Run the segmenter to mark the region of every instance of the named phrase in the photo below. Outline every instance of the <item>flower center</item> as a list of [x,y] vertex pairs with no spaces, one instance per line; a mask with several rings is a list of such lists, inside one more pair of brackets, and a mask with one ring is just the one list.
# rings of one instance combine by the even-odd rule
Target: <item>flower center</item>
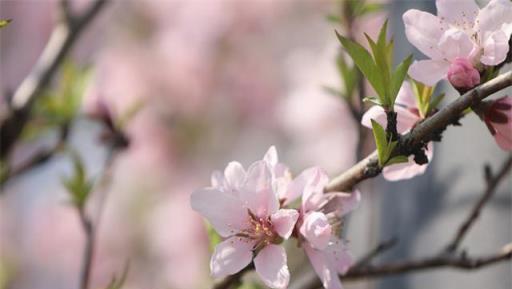
[[273,229],[272,223],[269,217],[265,218],[261,218],[252,213],[249,209],[248,211],[249,219],[250,226],[246,229],[242,230],[237,236],[246,238],[252,240],[256,241],[254,248],[255,251],[265,246],[274,243],[274,244],[281,243],[282,239]]

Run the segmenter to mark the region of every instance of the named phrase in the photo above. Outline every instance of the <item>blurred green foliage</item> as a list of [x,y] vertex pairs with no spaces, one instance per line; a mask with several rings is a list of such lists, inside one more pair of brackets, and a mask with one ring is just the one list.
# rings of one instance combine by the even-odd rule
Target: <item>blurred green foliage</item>
[[93,181],[87,177],[86,170],[82,159],[77,153],[72,151],[71,154],[74,169],[73,174],[69,177],[63,177],[62,182],[64,186],[67,190],[71,197],[72,203],[78,208],[82,209],[84,206],[91,191],[93,187]]

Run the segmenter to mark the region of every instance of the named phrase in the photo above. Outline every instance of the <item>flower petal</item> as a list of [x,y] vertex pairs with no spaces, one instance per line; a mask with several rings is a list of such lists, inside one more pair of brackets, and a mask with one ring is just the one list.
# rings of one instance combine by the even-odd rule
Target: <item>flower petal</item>
[[477,51],[478,49],[477,45],[471,40],[471,36],[465,32],[459,29],[455,28],[451,28],[444,33],[441,38],[438,45],[439,48],[443,53],[444,58],[451,62],[457,58],[467,58],[469,59],[473,52]]
[[278,245],[271,244],[264,247],[258,254],[254,260],[255,270],[266,285],[272,288],[276,288],[280,289],[285,288],[288,286],[290,275],[287,264],[287,258],[286,253],[283,247]]
[[304,244],[304,249],[315,271],[322,283],[325,289],[343,289],[336,270],[326,257],[323,251],[314,249],[307,243]]
[[410,67],[408,72],[410,77],[425,84],[429,86],[433,86],[440,80],[446,77],[450,63],[446,61],[440,60],[421,60],[419,61],[414,61]]
[[398,93],[396,98],[395,103],[405,108],[417,108],[418,106],[416,97],[409,82],[410,81],[404,81]]
[[310,243],[313,248],[321,250],[325,249],[330,241],[332,232],[332,228],[328,220],[326,215],[320,212],[312,212],[306,215],[303,223],[300,228],[300,232],[306,239]]
[[302,208],[304,212],[317,209],[324,200],[324,196],[323,191],[329,180],[327,175],[324,170],[318,167],[313,167],[304,172],[304,177],[307,178],[306,185],[303,192],[302,199]]
[[408,40],[412,44],[425,55],[434,60],[442,59],[442,51],[439,50],[437,45],[443,33],[447,28],[446,24],[442,23],[439,18],[429,13],[413,9],[412,9],[405,12],[402,17],[404,22],[406,35]]
[[211,176],[211,184],[213,188],[223,189],[225,182],[224,175],[219,171],[217,170],[213,172]]
[[477,32],[481,42],[484,44],[493,32],[503,29],[506,33],[509,38],[511,33],[510,29],[504,29],[504,26],[506,26],[512,22],[512,2],[508,0],[491,0],[484,8],[480,10],[476,21],[476,25],[475,29]]
[[298,210],[290,209],[280,209],[275,213],[271,215],[271,221],[274,229],[283,239],[288,239],[292,233],[299,215]]
[[263,158],[264,161],[271,167],[273,167],[278,164],[278,155],[275,146],[271,146],[265,154]]
[[493,123],[493,127],[496,129],[495,140],[499,146],[501,148],[506,151],[511,151],[512,149],[512,122],[510,119],[508,122],[503,124],[499,124]]
[[386,127],[387,122],[387,118],[386,114],[384,110],[381,106],[375,105],[374,105],[364,113],[361,122],[362,125],[367,127],[371,129],[372,127],[371,120],[373,119],[374,120],[381,125],[381,126]]
[[457,1],[449,0],[437,0],[436,3],[437,10],[437,14],[440,19],[445,19],[449,23],[458,27],[468,26],[468,28],[472,28],[474,22],[479,12],[479,8],[474,0],[461,0]]
[[499,64],[505,60],[509,50],[509,41],[510,35],[508,35],[503,31],[499,30],[490,34],[484,42],[483,45],[483,53],[480,59],[481,63],[492,66]]
[[191,196],[191,208],[204,216],[221,236],[226,237],[235,234],[248,226],[248,221],[247,212],[242,203],[239,199],[232,195],[214,188],[203,188],[193,192]]
[[251,261],[253,256],[252,249],[254,245],[254,241],[249,241],[248,239],[237,237],[232,237],[218,244],[215,249],[210,261],[210,268],[212,277],[217,278],[222,278],[237,273],[248,265]]
[[224,173],[227,185],[232,189],[236,190],[240,189],[243,184],[244,184],[246,176],[246,173],[242,165],[238,162],[230,162],[226,167]]
[[408,132],[421,118],[410,110],[399,106],[395,106],[394,109],[397,114],[397,131],[402,134]]
[[259,161],[252,164],[248,170],[247,175],[246,182],[240,192],[240,197],[245,207],[251,210],[251,212],[260,217],[265,218],[278,210],[279,206],[279,202],[277,196],[272,189],[272,179],[270,169],[264,161]]
[[341,217],[349,213],[358,207],[361,201],[361,194],[358,190],[354,190],[354,191],[350,193],[346,193],[340,192],[326,194],[326,196],[332,198],[328,202],[324,207],[324,212],[328,213],[333,213],[337,216]]
[[344,244],[340,239],[333,237],[331,241],[325,251],[325,253],[330,262],[339,274],[345,274],[353,263],[353,259],[351,255]]
[[[383,171],[383,175],[386,180],[392,181],[396,181],[408,179],[424,173],[428,167],[428,163],[423,165],[416,164],[414,160],[414,156],[409,156],[409,162],[405,163],[396,164],[384,167]],[[427,146],[426,155],[430,162],[433,156],[433,146],[431,141]]]

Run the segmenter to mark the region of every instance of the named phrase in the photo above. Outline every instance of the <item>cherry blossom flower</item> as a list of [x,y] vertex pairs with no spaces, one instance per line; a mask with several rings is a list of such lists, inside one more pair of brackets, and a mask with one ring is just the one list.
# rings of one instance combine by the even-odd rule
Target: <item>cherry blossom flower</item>
[[[423,119],[418,110],[418,105],[410,84],[408,82],[404,82],[397,96],[395,103],[394,110],[397,114],[397,131],[402,134],[408,132],[419,121]],[[410,156],[408,162],[391,165],[383,168],[383,177],[390,181],[396,181],[405,179],[409,179],[417,175],[424,173],[428,165],[428,164],[419,165],[415,163],[414,156]],[[380,106],[373,106],[364,114],[361,123],[368,128],[372,128],[371,119],[373,119],[378,122],[381,126],[386,127],[387,123],[387,117],[384,109]],[[429,163],[433,156],[433,143],[429,142],[427,146],[426,153]]]
[[409,69],[409,75],[413,78],[426,84],[432,86],[438,81],[446,77],[449,69],[456,59],[466,59],[474,68],[482,65],[493,66],[499,64],[504,61],[509,50],[508,42],[512,31],[512,2],[508,0],[492,0],[481,10],[473,0],[454,1],[450,0],[436,0],[438,15],[435,16],[429,13],[413,9],[407,11],[403,16],[406,35],[409,41],[430,59],[426,60],[415,61]]
[[344,274],[352,264],[353,260],[344,243],[340,238],[341,222],[341,218],[346,214],[353,210],[358,204],[360,200],[360,193],[356,191],[350,194],[344,193],[334,193],[324,194],[323,191],[329,180],[325,172],[317,167],[313,167],[304,171],[295,179],[291,183],[285,197],[285,204],[292,202],[299,196],[302,195],[302,201],[299,219],[296,226],[301,243],[315,271],[321,280],[325,289],[341,289],[342,286],[337,274]]
[[504,150],[511,151],[512,149],[512,97],[507,96],[496,100],[492,102],[485,112],[483,118],[489,130],[494,137],[497,144]]
[[256,271],[265,284],[272,288],[287,288],[290,277],[285,249],[279,245],[284,239],[288,239],[291,235],[298,217],[298,211],[291,209],[281,209],[276,188],[280,186],[274,184],[284,177],[278,174],[279,166],[276,149],[272,147],[262,160],[253,163],[246,172],[242,165],[236,162],[229,163],[223,174],[215,172],[212,177],[212,186],[195,191],[191,197],[192,208],[206,218],[220,235],[226,239],[217,245],[211,259],[210,265],[211,273],[214,278],[219,278],[237,273],[251,262],[255,253],[254,263]]

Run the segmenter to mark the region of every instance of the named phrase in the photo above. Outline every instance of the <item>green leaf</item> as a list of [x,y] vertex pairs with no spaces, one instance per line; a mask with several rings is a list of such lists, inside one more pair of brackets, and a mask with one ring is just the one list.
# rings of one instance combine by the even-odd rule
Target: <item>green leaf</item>
[[372,125],[373,133],[377,149],[379,161],[379,165],[382,167],[385,163],[387,159],[386,160],[387,150],[388,144],[386,136],[386,133],[384,129],[379,123],[372,119],[371,121]]
[[222,238],[221,237],[209,223],[206,223],[208,236],[209,238],[209,248],[211,252],[213,252],[215,248],[222,240]]
[[391,99],[392,100],[391,105],[394,105],[395,100],[401,86],[407,74],[408,69],[412,62],[412,55],[410,55],[400,63],[396,68],[391,79],[391,89],[390,93]]
[[336,32],[337,37],[345,49],[351,57],[356,65],[363,74],[368,80],[376,92],[383,103],[385,98],[385,91],[383,81],[378,68],[369,52],[365,48],[359,44],[348,39]]
[[358,79],[358,75],[357,71],[355,67],[350,67],[347,63],[343,55],[339,55],[337,59],[337,65],[339,73],[340,73],[345,90],[345,95],[348,99],[352,96],[357,85]]
[[10,24],[12,21],[12,19],[0,19],[0,28],[3,28]]
[[367,97],[363,98],[364,103],[365,102],[368,102],[381,106],[382,104],[379,99],[380,98],[374,97]]
[[83,208],[91,191],[93,187],[93,182],[87,178],[86,170],[83,162],[80,156],[75,152],[71,150],[71,154],[73,166],[73,174],[69,177],[62,177],[62,184],[67,190],[70,195],[72,203],[79,208]]
[[404,163],[408,162],[408,157],[401,155],[397,156],[396,156],[388,160],[386,163],[387,166],[390,165],[402,163]]
[[327,21],[333,23],[341,23],[342,20],[340,16],[338,15],[332,14],[328,14],[326,17]]
[[[386,5],[381,3],[366,3],[358,12],[358,16],[362,16],[367,14],[374,13],[378,12],[384,9]],[[356,2],[358,1],[354,1],[352,2]]]

